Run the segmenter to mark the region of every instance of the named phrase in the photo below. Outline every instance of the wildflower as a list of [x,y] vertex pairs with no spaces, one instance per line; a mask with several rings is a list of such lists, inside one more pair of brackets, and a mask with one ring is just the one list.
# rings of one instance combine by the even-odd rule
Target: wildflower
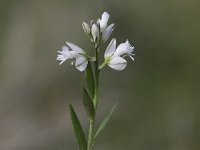
[[87,66],[88,62],[85,51],[81,49],[81,48],[76,45],[72,43],[66,42],[67,46],[63,46],[62,49],[62,51],[58,51],[59,54],[57,56],[57,60],[62,61],[58,64],[60,65],[68,59],[74,59],[76,60],[71,62],[72,66],[75,61],[75,64],[76,68],[80,71],[84,71]]
[[119,71],[123,70],[127,65],[127,61],[123,58],[127,56],[129,56],[134,62],[134,58],[131,56],[135,54],[131,53],[134,51],[134,47],[130,45],[129,41],[127,39],[125,43],[121,43],[116,49],[116,39],[112,39],[105,52],[104,56],[105,60],[104,65],[107,65],[113,69]]
[[85,32],[89,37],[92,42],[100,44],[98,43],[104,43],[108,39],[114,28],[114,24],[112,24],[108,26],[107,25],[109,18],[109,14],[106,12],[105,11],[102,15],[101,19],[98,19],[97,22],[91,21],[91,25],[88,25],[88,24],[84,22],[83,21],[82,26]]

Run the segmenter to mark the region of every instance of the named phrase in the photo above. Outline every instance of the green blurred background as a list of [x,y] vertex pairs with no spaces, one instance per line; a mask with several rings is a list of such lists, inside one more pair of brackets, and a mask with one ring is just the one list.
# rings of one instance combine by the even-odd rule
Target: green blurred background
[[117,38],[118,43],[123,42],[128,38],[135,47],[135,62],[129,61],[127,68],[120,73],[107,67],[101,74],[100,85],[100,104],[98,114],[98,123],[115,103],[119,103],[111,121],[96,141],[95,150],[200,150],[200,144],[200,38],[200,1],[196,0],[103,0],[53,0],[0,0],[0,150],[73,150],[77,149],[67,108],[67,103],[72,102],[80,118],[85,129],[88,123],[81,102],[80,83],[84,84],[83,74],[78,71],[69,63],[59,66],[56,60],[57,52],[68,40],[90,51],[92,46],[83,31],[81,25],[82,21],[88,21],[99,18],[103,12],[107,11],[110,15],[109,24],[115,22],[115,29],[112,36]]

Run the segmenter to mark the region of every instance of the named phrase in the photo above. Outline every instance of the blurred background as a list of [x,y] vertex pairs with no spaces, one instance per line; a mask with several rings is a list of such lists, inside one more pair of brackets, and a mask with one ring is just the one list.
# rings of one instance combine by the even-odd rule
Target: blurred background
[[[0,0],[0,150],[73,150],[77,149],[67,108],[68,101],[72,103],[87,133],[88,122],[82,106],[80,84],[85,84],[83,75],[67,62],[60,66],[56,60],[57,51],[64,45],[66,40],[76,44],[92,53],[92,45],[83,31],[81,25],[82,21],[90,22],[90,20],[99,18],[105,10],[110,14],[109,24],[115,22],[115,28],[111,38],[116,36],[118,44],[128,39],[135,47],[135,62],[130,60],[126,69],[120,73],[107,67],[102,72],[100,78],[100,99],[98,115],[98,124],[117,101],[119,104],[109,124],[96,140],[95,150],[200,150],[200,144],[200,40],[200,8],[200,2],[196,0],[108,0],[97,1],[93,0],[39,0]],[[106,47],[107,43],[102,48],[102,56]]]

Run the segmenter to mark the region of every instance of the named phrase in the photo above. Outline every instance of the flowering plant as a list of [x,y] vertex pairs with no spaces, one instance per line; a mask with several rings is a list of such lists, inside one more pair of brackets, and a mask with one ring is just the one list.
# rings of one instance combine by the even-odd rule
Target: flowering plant
[[113,69],[119,71],[123,70],[127,66],[127,62],[124,58],[128,55],[134,61],[133,55],[134,47],[130,44],[128,40],[120,44],[116,48],[116,39],[114,38],[111,40],[105,51],[104,56],[104,62],[99,66],[99,54],[101,45],[105,43],[109,38],[114,28],[114,24],[110,24],[108,27],[109,14],[105,11],[102,15],[101,19],[97,19],[97,21],[91,21],[91,25],[84,22],[83,21],[82,26],[86,34],[94,45],[95,52],[95,56],[90,56],[88,53],[78,46],[72,43],[66,42],[66,45],[62,47],[62,51],[58,51],[57,60],[60,60],[60,65],[69,59],[74,60],[70,63],[73,65],[74,63],[76,67],[80,72],[85,71],[86,87],[82,87],[82,94],[83,104],[89,120],[89,128],[87,141],[83,129],[79,120],[72,105],[69,104],[70,115],[74,131],[78,146],[80,150],[92,150],[96,138],[99,134],[104,128],[110,119],[113,112],[116,106],[116,103],[111,110],[104,119],[97,130],[95,132],[94,128],[98,103],[99,76],[100,71],[106,66],[108,66]]

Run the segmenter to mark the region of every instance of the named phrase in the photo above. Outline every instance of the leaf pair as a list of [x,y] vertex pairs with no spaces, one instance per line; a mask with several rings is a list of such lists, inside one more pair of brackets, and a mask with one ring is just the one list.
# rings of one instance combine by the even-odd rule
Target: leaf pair
[[[94,97],[95,86],[93,74],[91,65],[92,64],[88,63],[85,73],[86,77],[86,81],[88,92],[87,91],[83,86],[82,89],[82,98],[85,110],[89,118],[94,121],[95,119],[95,109],[92,100]],[[77,142],[78,145],[80,150],[87,150],[87,143],[85,135],[83,129],[79,120],[71,104],[69,104],[70,115],[74,131]]]
[[[86,77],[87,91],[83,86],[82,89],[82,98],[85,110],[90,120],[95,121],[95,110],[93,102],[95,90],[95,85],[94,78],[91,65],[89,62],[85,72]],[[79,120],[71,104],[69,104],[70,115],[74,131],[77,142],[78,145],[80,150],[87,150],[87,143],[85,135],[83,129]],[[93,138],[94,141],[99,134],[105,127],[109,121],[114,110],[117,105],[116,103],[111,110],[106,116],[102,122]]]
[[[77,142],[80,150],[87,150],[87,143],[83,129],[79,120],[71,104],[69,104],[70,115],[74,131]],[[95,111],[93,103],[87,91],[83,86],[82,88],[83,98],[83,102],[85,110],[89,118],[94,121],[95,119]]]
[[[78,145],[80,150],[87,150],[87,144],[86,140],[82,127],[78,118],[71,104],[69,104],[70,112],[71,119],[73,126],[74,131]],[[116,103],[111,110],[106,116],[99,127],[95,135],[94,136],[94,140],[96,139],[99,134],[105,127],[109,121],[117,105]]]

